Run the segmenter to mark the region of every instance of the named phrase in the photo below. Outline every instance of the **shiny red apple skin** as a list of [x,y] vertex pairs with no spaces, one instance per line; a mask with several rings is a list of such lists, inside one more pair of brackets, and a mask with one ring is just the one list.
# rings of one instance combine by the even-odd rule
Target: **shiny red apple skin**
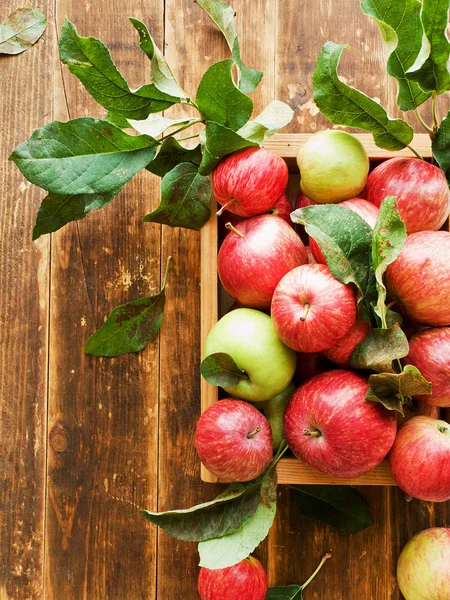
[[410,348],[408,356],[404,360],[404,364],[410,364],[418,368],[422,374],[428,381],[432,383],[432,394],[415,396],[416,399],[429,405],[443,407],[450,407],[450,327],[437,328],[427,329],[413,336],[409,342]]
[[423,160],[412,158],[397,157],[384,161],[369,174],[366,187],[366,198],[375,205],[379,207],[386,196],[396,196],[400,216],[406,226],[408,234],[428,230],[439,230],[447,218],[449,213],[450,192],[444,173],[437,167]]
[[[365,396],[369,386],[367,380],[354,372],[346,370],[332,370],[314,377],[301,386],[292,398],[285,411],[284,422],[285,435],[290,448],[297,457],[315,469],[332,476],[342,478],[356,478],[376,467],[386,456],[394,443],[397,425],[395,415],[379,404],[365,401]],[[308,435],[304,432],[320,432],[320,436]]]
[[397,581],[401,592],[406,600],[448,600],[450,596],[450,528],[436,527],[422,531],[409,540],[401,552],[397,565]]
[[302,192],[300,192],[297,197],[296,200],[295,208],[298,209],[305,208],[303,207],[314,205],[318,205],[318,204],[309,198]]
[[265,600],[268,587],[267,577],[264,568],[256,558],[250,556],[233,566],[222,569],[211,570],[201,567],[198,580],[198,589],[201,600]]
[[408,236],[399,257],[388,268],[386,272],[386,284],[389,292],[398,300],[407,316],[418,322],[436,326],[450,326],[450,233],[443,231],[423,231]]
[[279,338],[288,346],[298,352],[319,352],[329,348],[348,332],[355,322],[357,314],[356,301],[352,289],[335,279],[326,265],[306,264],[295,268],[283,277],[276,288],[271,302],[271,315],[275,330]]
[[[372,230],[375,226],[379,210],[375,205],[364,199],[360,198],[354,198],[340,203],[337,205],[343,206],[351,210],[357,214],[368,223]],[[328,264],[318,245],[312,237],[309,237],[311,251],[317,263],[324,264]]]
[[450,425],[444,421],[427,416],[416,416],[405,423],[400,429],[390,454],[390,462],[392,474],[399,487],[411,497],[432,502],[442,502],[450,499]]
[[292,227],[279,217],[268,215],[261,215],[247,219],[236,226],[236,232],[231,230],[224,240],[219,250],[217,266],[219,278],[227,293],[244,306],[263,310],[269,308],[274,291],[282,277],[297,266],[307,263],[308,257],[303,243]]
[[358,317],[348,333],[336,342],[336,344],[324,352],[325,357],[337,365],[344,367],[350,367],[350,362],[349,361],[355,347],[366,338],[370,331],[370,326],[368,322]]
[[288,167],[282,158],[262,148],[251,147],[236,152],[224,158],[213,171],[211,176],[213,191],[216,200],[229,211],[242,216],[248,217],[264,213],[271,209],[285,190],[288,180]]
[[229,398],[217,402],[206,409],[202,414],[197,424],[195,436],[195,447],[202,463],[212,474],[225,481],[249,481],[259,476],[265,469],[272,459],[273,445],[271,429],[269,422],[251,403]]

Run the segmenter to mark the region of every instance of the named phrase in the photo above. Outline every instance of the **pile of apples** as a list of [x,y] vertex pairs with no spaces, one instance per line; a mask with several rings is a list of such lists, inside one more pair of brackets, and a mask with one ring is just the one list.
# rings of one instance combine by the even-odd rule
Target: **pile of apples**
[[352,370],[348,363],[353,350],[370,333],[370,325],[358,316],[356,288],[334,278],[316,241],[295,228],[290,216],[293,208],[285,192],[289,177],[287,165],[281,158],[262,148],[247,148],[224,158],[212,174],[213,192],[221,207],[220,220],[228,229],[218,253],[218,275],[223,286],[236,303],[209,331],[203,354],[227,353],[246,376],[233,386],[223,388],[229,396],[205,410],[197,424],[195,442],[197,451],[204,466],[223,481],[249,481],[264,472],[284,437],[295,456],[322,473],[341,478],[356,478],[373,469],[389,455],[392,473],[400,488],[414,498],[440,502],[450,499],[450,425],[432,416],[434,407],[450,407],[450,232],[440,230],[449,216],[450,190],[442,170],[418,158],[394,158],[384,161],[369,173],[369,157],[358,139],[344,131],[327,130],[311,136],[298,152],[301,187],[296,209],[312,204],[341,203],[374,227],[383,198],[394,195],[408,235],[399,257],[388,268],[385,276],[388,298],[411,326],[410,352],[402,363],[414,365],[432,385],[432,394],[417,397],[423,413],[408,420],[397,430],[397,414],[376,403],[364,401],[369,387],[367,376]]

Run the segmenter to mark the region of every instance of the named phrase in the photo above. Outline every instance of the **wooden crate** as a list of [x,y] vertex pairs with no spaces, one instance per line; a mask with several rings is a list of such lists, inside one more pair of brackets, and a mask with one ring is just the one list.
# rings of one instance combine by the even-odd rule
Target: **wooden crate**
[[[217,271],[218,225],[216,216],[217,204],[213,198],[211,220],[201,229],[201,353],[202,359],[205,340],[210,330],[219,318],[219,284]],[[356,479],[340,479],[318,472],[296,458],[282,458],[277,465],[278,482],[282,484],[342,484],[396,486],[389,469],[389,462],[385,460],[373,470]],[[264,144],[264,147],[282,157],[286,162],[292,175],[299,172],[295,159],[299,148],[311,134],[277,134]],[[371,134],[356,134],[357,138],[362,142],[372,163],[397,156],[415,156],[409,149],[393,152],[382,150],[375,145]],[[218,388],[201,378],[201,412],[218,400]],[[416,134],[412,143],[413,147],[425,158],[431,158],[431,144],[428,134]],[[203,481],[214,483],[219,480],[202,466],[201,477]]]

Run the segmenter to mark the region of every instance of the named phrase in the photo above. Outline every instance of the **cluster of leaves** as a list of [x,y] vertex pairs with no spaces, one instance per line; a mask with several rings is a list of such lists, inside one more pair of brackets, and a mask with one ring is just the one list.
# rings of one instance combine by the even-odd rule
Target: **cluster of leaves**
[[45,31],[47,23],[45,16],[38,9],[24,8],[20,8],[9,15],[0,25],[0,54],[16,55],[22,53],[36,43]]
[[[433,157],[450,180],[450,114],[438,124],[436,116],[436,97],[450,90],[450,74],[448,66],[450,57],[450,44],[446,35],[450,0],[361,0],[361,7],[364,13],[376,21],[388,49],[387,71],[398,83],[397,105],[401,111],[412,111],[431,137]],[[348,46],[328,41],[322,48],[313,75],[313,97],[318,108],[333,124],[357,128],[371,132],[377,145],[381,148],[393,151],[410,147],[414,134],[412,127],[403,119],[391,119],[384,108],[373,99],[343,82],[338,76],[337,72],[342,52]],[[430,99],[432,103],[433,125],[426,125],[417,108]]]
[[[194,100],[181,88],[165,58],[144,24],[136,19],[129,19],[139,35],[139,45],[150,61],[151,82],[132,90],[113,62],[107,47],[95,37],[81,37],[72,23],[66,20],[61,31],[59,43],[60,59],[79,80],[96,101],[107,111],[106,119],[77,118],[64,123],[56,121],[42,127],[12,153],[10,157],[29,181],[49,192],[39,208],[32,239],[57,230],[69,222],[82,219],[91,211],[108,205],[133,176],[145,168],[161,178],[161,200],[157,209],[144,217],[144,221],[199,230],[210,217],[211,182],[208,176],[220,160],[229,153],[250,146],[258,146],[291,120],[293,112],[288,105],[275,100],[252,121],[253,103],[247,94],[254,91],[263,74],[244,65],[241,59],[233,9],[224,0],[197,0],[199,4],[224,34],[233,56],[211,65],[201,78]],[[164,301],[163,290],[156,298],[144,297],[114,310],[103,327],[89,339],[85,351],[90,354],[112,356],[139,350],[153,338],[160,326]],[[196,116],[172,119],[160,114],[176,104],[188,107]],[[195,125],[198,132],[181,139],[173,136]],[[199,143],[193,147],[183,145],[182,140],[199,137]],[[134,127],[135,135],[123,130]]]

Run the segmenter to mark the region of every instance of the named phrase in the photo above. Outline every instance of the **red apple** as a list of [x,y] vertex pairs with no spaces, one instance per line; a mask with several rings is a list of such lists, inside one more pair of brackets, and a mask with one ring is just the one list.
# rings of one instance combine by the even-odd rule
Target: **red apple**
[[206,409],[198,420],[195,436],[195,446],[201,461],[208,470],[219,478],[226,481],[249,481],[259,476],[269,464],[272,458],[272,436],[270,424],[264,416],[252,405],[241,400],[225,399],[217,402]]
[[427,329],[415,335],[410,341],[410,348],[408,356],[404,360],[405,364],[411,364],[418,368],[422,374],[428,381],[432,383],[432,394],[416,396],[417,400],[435,406],[450,407],[450,327]]
[[283,276],[297,266],[307,263],[307,256],[305,248],[300,238],[291,227],[282,218],[269,215],[261,215],[246,220],[236,226],[224,240],[219,250],[217,267],[220,280],[224,288],[232,297],[245,306],[260,309],[265,309],[270,307],[271,300],[276,287]]
[[358,477],[371,470],[385,458],[394,442],[396,431],[396,416],[379,404],[365,401],[365,395],[369,388],[367,380],[354,372],[345,370],[332,370],[314,377],[301,386],[293,396],[285,412],[284,421],[284,430],[289,447],[298,458],[317,470],[332,476],[342,478],[353,478]]
[[256,558],[250,556],[233,566],[222,569],[209,570],[203,567],[200,570],[198,582],[198,589],[201,600],[264,600],[268,589],[267,576],[261,564]]
[[356,346],[366,338],[370,330],[370,326],[368,322],[358,317],[348,333],[336,342],[336,344],[324,352],[324,354],[329,360],[338,365],[344,367],[350,367],[349,361],[352,353]]
[[437,527],[422,531],[409,540],[401,552],[397,565],[397,581],[401,592],[406,600],[448,600],[450,596],[450,528]]
[[[339,203],[339,206],[343,206],[353,211],[366,221],[372,229],[374,228],[377,218],[379,210],[375,205],[366,200],[359,198],[355,198]],[[318,245],[312,237],[309,237],[310,248],[316,262],[323,264],[327,264],[326,258],[321,251]]]
[[316,205],[318,204],[306,196],[303,192],[300,192],[297,197],[296,201],[296,205],[295,208],[298,209],[306,207],[307,206]]
[[424,231],[408,236],[399,257],[388,268],[386,272],[386,285],[391,294],[398,300],[409,317],[421,323],[437,326],[450,326],[450,233],[443,231]]
[[329,348],[348,332],[355,322],[357,313],[356,302],[352,289],[334,278],[327,266],[314,264],[306,264],[295,268],[284,276],[279,283],[273,295],[271,306],[271,314],[275,330],[279,338],[288,346],[299,352],[319,352]]
[[407,229],[407,234],[428,230],[438,230],[448,217],[449,211],[450,195],[447,181],[443,172],[438,167],[417,158],[406,158],[398,157],[384,161],[371,172],[367,180],[366,197],[372,203],[379,207],[386,196],[396,196],[399,214]]
[[442,502],[450,499],[450,425],[444,421],[427,416],[416,416],[405,423],[400,429],[390,454],[390,463],[393,476],[399,487],[408,495],[418,499],[433,502]]
[[264,213],[271,209],[285,190],[288,180],[288,167],[282,158],[262,148],[251,147],[236,152],[224,158],[213,171],[211,177],[214,196],[219,203],[231,212],[246,217]]

